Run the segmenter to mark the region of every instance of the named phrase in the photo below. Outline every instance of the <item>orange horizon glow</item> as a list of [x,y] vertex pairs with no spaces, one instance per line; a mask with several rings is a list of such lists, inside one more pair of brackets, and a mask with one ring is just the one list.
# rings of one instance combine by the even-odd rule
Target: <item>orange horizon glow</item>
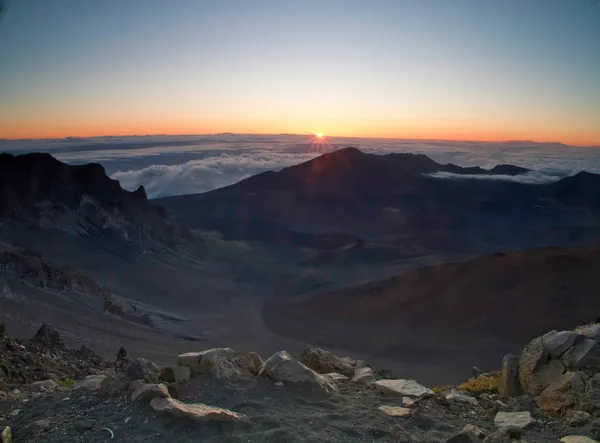
[[441,129],[437,131],[427,131],[417,128],[400,131],[359,129],[354,128],[334,130],[327,132],[335,135],[326,135],[322,132],[314,132],[305,128],[293,127],[284,128],[277,130],[267,127],[263,129],[241,125],[234,129],[224,125],[205,126],[189,125],[111,125],[105,128],[98,125],[87,125],[83,127],[74,127],[70,130],[64,125],[56,125],[51,129],[47,128],[33,129],[20,127],[3,128],[0,122],[0,139],[10,140],[31,139],[61,139],[70,137],[83,138],[118,136],[124,137],[133,136],[162,135],[166,136],[201,135],[223,133],[258,135],[277,135],[281,134],[304,135],[312,135],[317,140],[343,138],[431,140],[490,142],[503,142],[515,140],[531,141],[538,143],[546,143],[550,142],[561,143],[573,146],[600,146],[600,136],[562,136],[551,131],[544,135],[536,135],[523,131],[491,131],[457,128]]

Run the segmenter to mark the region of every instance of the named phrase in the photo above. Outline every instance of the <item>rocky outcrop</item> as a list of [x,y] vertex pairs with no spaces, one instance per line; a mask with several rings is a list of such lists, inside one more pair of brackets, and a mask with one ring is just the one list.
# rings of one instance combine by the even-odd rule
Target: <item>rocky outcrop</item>
[[155,398],[169,398],[170,395],[166,386],[162,384],[142,384],[130,394],[130,400],[134,403],[147,403],[151,402]]
[[302,353],[299,360],[304,365],[320,374],[335,373],[340,373],[350,378],[354,376],[356,362],[352,361],[352,363],[347,359],[343,359],[328,351],[318,348],[307,346]]
[[293,358],[285,351],[280,351],[269,358],[263,365],[259,375],[277,381],[287,382],[306,385],[317,388],[327,393],[335,392],[337,389],[336,383],[312,370]]
[[178,356],[178,365],[190,368],[192,377],[196,377],[203,374],[209,374],[218,378],[226,379],[247,376],[256,376],[260,372],[263,362],[260,356],[255,353],[249,353],[237,352],[229,348],[216,348],[200,352],[186,353]]
[[498,380],[498,391],[501,396],[515,397],[521,395],[522,392],[519,378],[519,357],[508,353],[503,359],[502,364],[502,368],[500,376]]
[[368,385],[372,385],[376,383],[376,379],[372,370],[370,367],[364,367],[360,368],[356,368],[352,381],[358,383]]

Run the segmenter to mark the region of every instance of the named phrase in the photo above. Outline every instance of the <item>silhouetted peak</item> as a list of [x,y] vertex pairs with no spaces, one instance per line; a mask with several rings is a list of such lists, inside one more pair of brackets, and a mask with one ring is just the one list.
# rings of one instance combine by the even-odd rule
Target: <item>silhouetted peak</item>
[[142,185],[140,185],[133,193],[134,197],[135,197],[142,200],[147,200],[147,193],[144,186]]
[[494,167],[488,172],[493,173],[491,174],[508,175],[513,176],[525,173],[529,171],[528,169],[513,165],[507,164],[502,164]]

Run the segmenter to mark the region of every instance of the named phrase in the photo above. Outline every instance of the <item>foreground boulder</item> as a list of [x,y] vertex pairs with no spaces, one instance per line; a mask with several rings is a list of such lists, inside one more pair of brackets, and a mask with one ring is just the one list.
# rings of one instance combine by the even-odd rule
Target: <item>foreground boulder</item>
[[579,397],[585,391],[585,383],[581,374],[574,372],[565,372],[557,381],[546,388],[537,398],[539,405],[546,411],[554,413],[564,413],[568,410],[574,407]]
[[107,374],[97,374],[93,375],[86,376],[83,380],[78,381],[72,388],[76,390],[78,389],[82,389],[90,391],[97,391],[101,389],[102,384],[107,377]]
[[158,381],[160,373],[160,368],[152,362],[146,359],[142,358],[137,358],[130,363],[126,371],[126,374],[129,380],[143,380],[148,383],[155,383]]
[[187,419],[200,422],[216,421],[217,422],[232,422],[242,420],[244,417],[230,410],[209,406],[202,404],[187,404],[171,398],[157,398],[153,399],[150,403],[151,408],[157,413],[168,414],[175,417]]
[[532,425],[534,421],[529,411],[522,412],[498,412],[494,419],[494,423],[496,427],[500,430],[505,431],[519,431],[524,429]]
[[305,384],[317,387],[325,392],[329,393],[337,391],[337,386],[332,380],[317,373],[300,362],[294,359],[285,351],[279,351],[268,359],[263,365],[259,375],[276,381]]
[[376,383],[376,379],[372,370],[370,367],[364,367],[360,368],[357,368],[352,379],[353,382],[368,385],[372,385]]
[[433,394],[432,390],[425,387],[413,380],[397,379],[399,380],[380,380],[375,383],[376,388],[383,393],[403,397],[421,397],[429,394]]
[[166,398],[171,397],[166,386],[162,384],[143,384],[133,391],[130,395],[130,400],[135,403],[148,403],[155,398]]
[[190,367],[186,366],[173,366],[171,367],[165,367],[161,369],[160,380],[166,382],[170,383],[179,382],[185,382],[189,380],[191,376],[191,371]]
[[321,374],[334,373],[339,373],[344,375],[349,378],[354,377],[355,367],[346,360],[341,358],[330,352],[322,349],[309,346],[307,346],[302,353],[300,357],[300,362],[309,368]]
[[248,376],[255,376],[259,373],[263,363],[261,357],[255,353],[249,353],[237,352],[229,348],[216,348],[200,352],[188,353],[182,354],[178,356],[178,365],[190,368],[192,377],[196,377],[200,375],[207,374],[223,379],[227,379]]
[[503,359],[502,364],[502,368],[500,376],[498,380],[498,392],[501,396],[518,397],[522,392],[519,377],[519,357],[508,353]]

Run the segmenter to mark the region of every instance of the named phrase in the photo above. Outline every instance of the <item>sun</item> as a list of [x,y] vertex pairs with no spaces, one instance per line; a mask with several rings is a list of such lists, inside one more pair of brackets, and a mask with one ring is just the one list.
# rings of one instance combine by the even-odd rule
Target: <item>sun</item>
[[323,133],[319,132],[315,134],[317,138],[323,138],[324,134],[323,136]]

